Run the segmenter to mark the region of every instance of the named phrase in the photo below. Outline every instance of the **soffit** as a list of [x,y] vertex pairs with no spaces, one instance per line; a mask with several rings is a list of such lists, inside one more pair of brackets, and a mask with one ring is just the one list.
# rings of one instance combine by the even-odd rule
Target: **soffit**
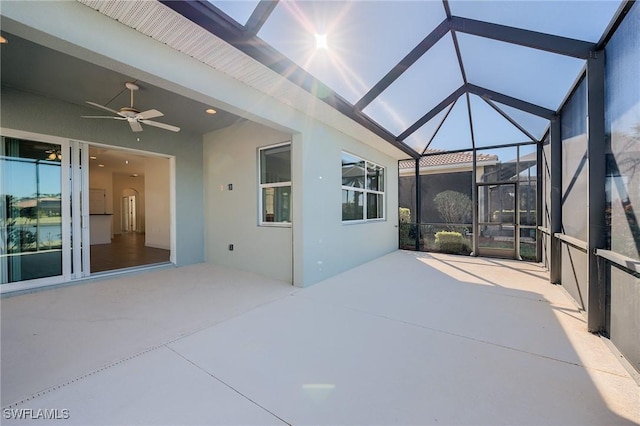
[[159,2],[152,1],[84,0],[77,1],[133,29],[199,61],[269,96],[341,131],[359,138],[394,157],[402,157],[402,153],[354,123],[347,119],[339,112],[319,100],[311,94],[267,67],[191,21]]

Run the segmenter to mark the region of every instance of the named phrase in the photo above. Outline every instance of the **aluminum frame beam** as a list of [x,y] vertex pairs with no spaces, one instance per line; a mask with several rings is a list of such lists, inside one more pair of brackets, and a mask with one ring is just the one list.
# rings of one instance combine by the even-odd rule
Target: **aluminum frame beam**
[[247,35],[254,36],[258,33],[270,15],[278,4],[278,0],[261,0],[258,4],[249,18],[245,26]]
[[597,249],[606,249],[605,217],[604,213],[606,209],[606,163],[605,158],[606,148],[605,113],[604,101],[605,97],[604,69],[605,55],[604,49],[592,54],[587,61],[587,103],[588,121],[587,125],[588,133],[588,230],[587,239],[589,260],[588,265],[588,294],[587,327],[590,332],[597,333],[606,331],[606,283],[603,275],[602,260],[596,255]]
[[562,232],[562,198],[563,194],[562,185],[562,147],[561,124],[561,118],[559,115],[551,121],[550,132],[550,173],[550,220],[550,272],[549,279],[552,284],[561,284],[562,261],[562,242],[555,235]]
[[[407,129],[398,136],[398,140],[402,141],[412,134],[465,93],[475,94],[482,98],[486,101],[493,100],[540,117],[551,120],[556,116],[555,111],[515,98],[478,86],[471,84],[464,84],[428,112]],[[527,132],[524,133],[529,136]]]
[[555,117],[556,112],[547,108],[543,107],[494,91],[472,84],[467,84],[467,90],[471,93],[477,95],[483,98],[489,99],[515,108],[543,118],[550,120]]
[[449,32],[450,28],[449,22],[446,20],[440,24],[429,34],[380,80],[355,104],[356,109],[363,110],[368,105],[387,88],[395,81],[412,65],[444,36]]
[[596,44],[580,40],[512,27],[465,18],[454,16],[450,19],[451,29],[459,32],[491,39],[545,51],[571,57],[583,59],[587,59],[591,51],[595,50]]
[[528,137],[534,142],[541,142],[536,138],[516,121],[493,102],[486,98],[480,98],[508,121],[515,127]]
[[[231,45],[307,91],[383,139],[412,158],[419,158],[420,154],[414,150],[370,118],[362,114],[351,104],[310,74],[263,41],[247,32],[244,27],[227,17],[211,4],[193,1],[159,0],[160,2]],[[327,94],[320,97],[318,93]]]
[[467,86],[463,85],[443,100],[437,105],[419,119],[412,125],[398,136],[398,140],[404,140],[443,110],[449,105],[455,101],[466,92],[466,87]]

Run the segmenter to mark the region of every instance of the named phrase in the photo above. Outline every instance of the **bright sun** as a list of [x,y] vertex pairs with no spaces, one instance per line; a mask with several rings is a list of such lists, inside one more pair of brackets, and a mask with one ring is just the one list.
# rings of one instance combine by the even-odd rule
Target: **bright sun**
[[316,45],[316,49],[328,49],[327,36],[326,34],[315,34]]

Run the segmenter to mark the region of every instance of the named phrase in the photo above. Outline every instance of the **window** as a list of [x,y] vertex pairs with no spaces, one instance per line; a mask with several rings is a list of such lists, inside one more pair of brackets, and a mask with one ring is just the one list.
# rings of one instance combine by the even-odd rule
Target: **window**
[[384,197],[384,183],[385,171],[384,167],[375,164],[364,160],[350,154],[342,152],[342,222],[377,220],[385,218]]
[[260,198],[259,202],[260,206],[260,225],[272,225],[270,224],[290,226],[291,220],[291,143],[287,143],[258,149],[259,153]]

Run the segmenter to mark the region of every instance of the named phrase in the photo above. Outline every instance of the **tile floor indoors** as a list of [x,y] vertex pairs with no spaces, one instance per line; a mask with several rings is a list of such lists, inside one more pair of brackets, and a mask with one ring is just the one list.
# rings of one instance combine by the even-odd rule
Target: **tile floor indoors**
[[[1,299],[1,373],[2,424],[82,425],[229,424],[258,425],[268,424],[383,425],[464,424],[601,425],[640,423],[640,388],[600,338],[585,332],[585,320],[560,288],[547,283],[545,270],[538,264],[398,251],[303,290],[252,274],[204,264],[145,272]],[[39,408],[64,418],[52,421],[8,418],[46,416]]]

